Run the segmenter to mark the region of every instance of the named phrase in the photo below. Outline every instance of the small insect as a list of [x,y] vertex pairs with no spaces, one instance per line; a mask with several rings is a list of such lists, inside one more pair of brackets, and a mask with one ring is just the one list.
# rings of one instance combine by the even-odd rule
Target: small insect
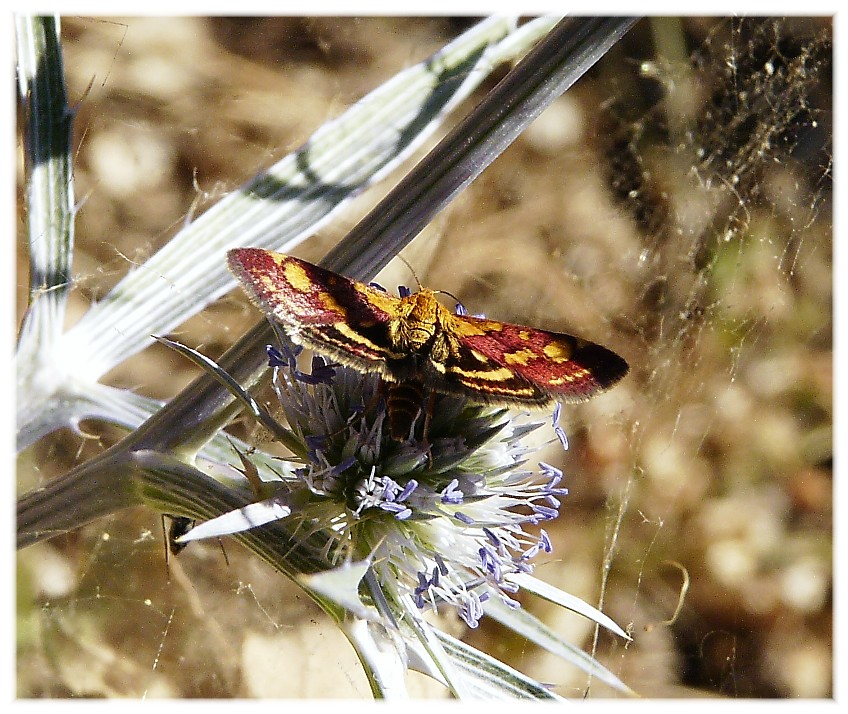
[[400,442],[410,438],[427,396],[437,393],[459,396],[477,403],[498,406],[546,407],[556,402],[581,402],[609,388],[628,372],[628,364],[607,348],[571,335],[452,313],[436,299],[434,291],[425,288],[400,298],[345,277],[296,258],[257,248],[239,248],[228,252],[228,265],[254,303],[263,311],[283,325],[293,341],[363,373],[378,373],[388,385],[386,399],[390,435]]
[[178,538],[185,534],[194,526],[195,522],[193,519],[182,516],[175,516],[168,514],[163,514],[163,527],[165,517],[170,519],[170,526],[167,530],[166,543],[167,541],[167,549],[171,555],[177,556],[187,547],[187,543],[178,542]]
[[[169,561],[169,556],[177,556],[190,544],[177,540],[182,536],[189,532],[195,525],[195,520],[184,516],[178,516],[170,514],[162,514],[162,522],[166,545],[165,553],[166,567],[170,574]],[[226,564],[229,565],[228,557],[220,537],[218,541]],[[165,519],[170,519],[170,525],[165,532]]]

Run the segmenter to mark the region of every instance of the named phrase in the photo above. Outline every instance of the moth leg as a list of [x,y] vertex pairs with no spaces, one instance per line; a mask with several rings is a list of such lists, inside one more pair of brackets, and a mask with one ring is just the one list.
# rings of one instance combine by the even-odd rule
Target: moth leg
[[424,410],[424,418],[422,430],[422,444],[426,449],[428,468],[433,466],[433,458],[432,451],[429,440],[429,430],[435,408],[436,392],[430,391],[428,394]]
[[378,382],[377,387],[365,406],[365,411],[371,411],[377,408],[377,405],[382,401],[386,400],[389,384],[381,377]]
[[381,377],[377,383],[377,387],[371,396],[363,406],[363,416],[374,414],[375,418],[379,416],[378,409],[382,403],[384,409],[388,410],[388,392],[391,384]]
[[429,430],[435,408],[436,392],[431,391],[428,395],[424,411],[424,420],[422,432],[422,442],[429,445]]

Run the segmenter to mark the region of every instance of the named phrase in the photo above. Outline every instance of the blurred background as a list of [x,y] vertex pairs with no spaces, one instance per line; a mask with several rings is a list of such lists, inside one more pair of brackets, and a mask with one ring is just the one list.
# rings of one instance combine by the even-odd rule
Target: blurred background
[[[831,19],[654,18],[642,21],[592,71],[554,105],[402,254],[423,284],[455,294],[475,314],[581,335],[620,352],[632,366],[631,376],[606,395],[562,413],[571,449],[548,448],[539,456],[563,469],[569,494],[550,530],[555,549],[536,574],[603,609],[634,636],[630,644],[594,632],[582,619],[526,597],[523,604],[597,657],[642,696],[829,697],[832,690],[832,151]],[[404,67],[424,59],[471,23],[463,18],[62,18],[69,101],[76,110],[75,191],[79,205],[70,321],[213,202],[303,143],[314,130]],[[18,555],[17,697],[369,697],[367,684],[351,648],[306,595],[233,542],[194,544],[166,564],[161,515],[138,508],[25,550]],[[608,689],[489,621],[473,632],[448,619],[445,628],[569,696],[610,696]],[[121,435],[93,424],[89,435],[59,432],[22,454],[18,467],[21,493],[85,460]],[[216,358],[260,318],[236,290],[181,328],[173,337]],[[164,400],[196,375],[189,363],[155,345],[107,375],[107,382]],[[399,171],[361,197],[295,252],[317,262],[403,173]],[[18,319],[26,308],[27,261],[18,141]],[[408,267],[396,260],[378,279],[389,288],[417,284]],[[411,674],[411,690],[420,697],[445,696],[441,687]]]

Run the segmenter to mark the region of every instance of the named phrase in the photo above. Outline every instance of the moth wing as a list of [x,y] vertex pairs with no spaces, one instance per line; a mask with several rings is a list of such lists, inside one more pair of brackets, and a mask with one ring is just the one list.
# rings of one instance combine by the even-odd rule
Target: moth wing
[[484,396],[491,395],[484,401],[543,405],[554,401],[575,402],[583,401],[609,388],[628,372],[628,364],[615,353],[599,345],[567,334],[466,316],[454,316],[453,332],[459,338],[445,369],[445,378]]
[[398,298],[371,287],[296,258],[258,248],[242,248],[228,251],[228,265],[255,305],[282,324],[294,341],[360,370],[382,372],[388,354],[388,323],[397,310]]

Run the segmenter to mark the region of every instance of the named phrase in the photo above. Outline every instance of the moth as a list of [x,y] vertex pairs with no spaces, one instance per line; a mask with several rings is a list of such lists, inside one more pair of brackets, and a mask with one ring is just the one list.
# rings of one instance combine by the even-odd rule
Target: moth
[[434,291],[426,288],[398,298],[375,287],[345,277],[299,259],[259,248],[241,248],[228,251],[228,266],[254,303],[284,327],[293,341],[363,373],[377,373],[388,385],[386,398],[390,435],[400,442],[410,438],[426,397],[438,393],[459,396],[476,403],[497,406],[547,407],[556,402],[581,402],[609,388],[627,374],[628,364],[615,353],[599,345],[571,335],[453,313],[437,300]]

